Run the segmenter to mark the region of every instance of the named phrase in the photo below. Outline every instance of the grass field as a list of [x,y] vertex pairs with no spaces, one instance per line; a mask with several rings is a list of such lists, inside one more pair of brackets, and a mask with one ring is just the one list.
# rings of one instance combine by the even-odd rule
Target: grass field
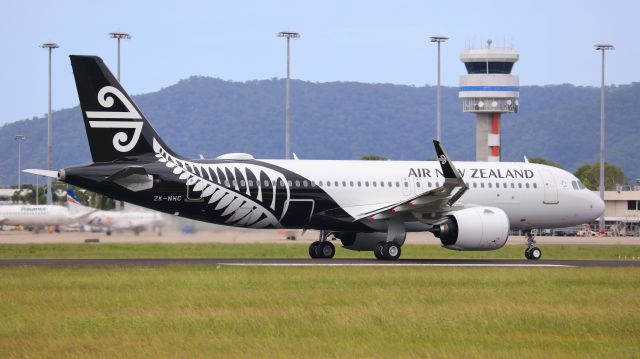
[[[280,244],[235,244],[213,243],[187,244],[153,243],[123,244],[0,244],[0,258],[178,258],[182,257],[197,258],[308,258],[307,244],[302,243]],[[640,246],[556,245],[541,245],[544,259],[640,259]],[[508,245],[496,251],[480,252],[461,252],[444,249],[436,245],[404,245],[402,258],[488,258],[523,259],[525,246]],[[372,252],[356,252],[343,249],[336,243],[337,250],[336,258],[373,258]]]
[[[164,267],[117,268],[26,267],[0,268],[0,358],[85,357],[398,357],[448,358],[633,357],[640,356],[640,268],[539,268],[331,267],[293,268],[176,265]],[[306,258],[306,244],[0,244],[0,258],[80,258],[173,257]],[[569,259],[611,259],[640,257],[640,246],[580,246],[544,245],[544,258]],[[508,246],[495,252],[454,252],[431,245],[408,245],[403,248],[403,258],[521,258],[524,246]],[[337,257],[371,257],[370,252],[357,253],[338,248]]]
[[640,352],[640,268],[524,269],[498,268],[277,268],[177,266],[158,268],[41,268],[29,267],[0,269],[0,347],[3,358],[26,357],[421,357],[447,358],[476,357],[504,358],[577,357],[637,357]]

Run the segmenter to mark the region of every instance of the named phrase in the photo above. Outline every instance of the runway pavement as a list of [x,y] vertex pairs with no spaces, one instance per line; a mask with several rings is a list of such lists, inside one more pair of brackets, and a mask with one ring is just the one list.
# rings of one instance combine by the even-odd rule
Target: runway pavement
[[31,266],[66,267],[156,267],[172,265],[244,266],[300,267],[315,266],[333,267],[338,266],[348,266],[352,267],[365,266],[373,267],[378,266],[407,267],[432,266],[459,267],[640,267],[640,261],[622,260],[542,260],[538,261],[494,259],[402,259],[395,261],[381,261],[370,259],[282,259],[269,258],[265,259],[173,258],[141,258],[111,259],[86,259],[0,259],[0,267]]

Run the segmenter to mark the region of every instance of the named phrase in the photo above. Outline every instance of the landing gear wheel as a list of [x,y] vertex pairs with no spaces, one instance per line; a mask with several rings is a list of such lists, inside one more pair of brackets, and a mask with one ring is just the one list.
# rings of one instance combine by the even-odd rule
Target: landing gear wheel
[[382,247],[381,252],[383,256],[384,259],[391,260],[396,260],[400,257],[401,253],[401,249],[400,245],[395,242],[386,242]]
[[375,254],[376,259],[381,260],[385,259],[382,253],[382,249],[383,245],[387,242],[380,242],[376,244],[373,250],[374,256]]
[[541,250],[537,247],[533,247],[528,250],[529,254],[529,258],[527,259],[534,260],[539,260],[541,257]]
[[534,234],[530,231],[526,231],[525,234],[527,241],[527,248],[525,251],[525,257],[529,260],[537,260],[541,258],[541,250],[537,247],[535,245],[536,243]]
[[334,245],[330,242],[324,242],[321,243],[317,248],[316,246],[316,251],[318,251],[320,255],[319,258],[323,258],[328,259],[333,258],[335,254],[335,249]]
[[320,245],[322,245],[322,242],[318,241],[314,241],[309,247],[309,254],[311,258],[319,258],[318,251],[319,250],[317,250]]

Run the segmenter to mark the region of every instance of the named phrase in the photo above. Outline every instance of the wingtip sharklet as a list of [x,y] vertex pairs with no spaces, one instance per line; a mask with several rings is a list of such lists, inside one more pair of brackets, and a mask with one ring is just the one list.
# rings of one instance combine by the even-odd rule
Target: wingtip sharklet
[[433,141],[437,156],[437,160],[440,164],[442,169],[443,174],[445,178],[458,179],[462,179],[459,173],[452,162],[450,158],[446,153],[439,140],[433,140]]

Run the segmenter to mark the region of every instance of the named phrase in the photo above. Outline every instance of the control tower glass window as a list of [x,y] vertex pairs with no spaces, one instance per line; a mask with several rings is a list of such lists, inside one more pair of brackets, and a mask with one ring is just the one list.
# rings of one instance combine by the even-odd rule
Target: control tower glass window
[[494,74],[510,74],[514,63],[512,62],[466,62],[465,64],[468,74],[487,74],[485,73]]

